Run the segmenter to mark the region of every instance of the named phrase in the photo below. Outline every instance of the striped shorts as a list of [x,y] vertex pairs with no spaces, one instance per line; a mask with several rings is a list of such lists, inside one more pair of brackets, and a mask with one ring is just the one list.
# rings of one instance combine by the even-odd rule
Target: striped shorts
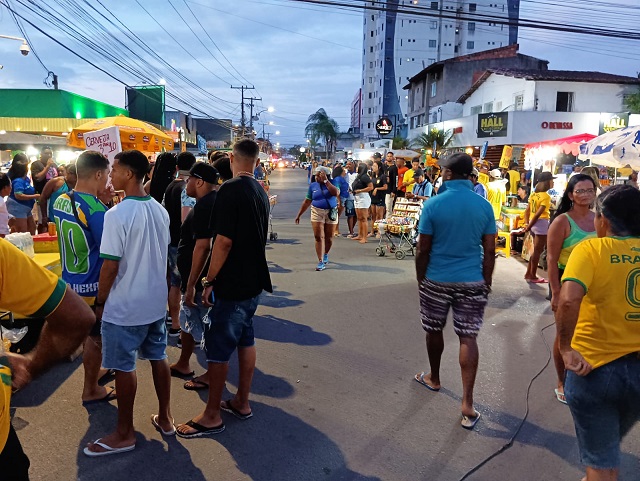
[[428,332],[441,332],[445,326],[450,307],[453,311],[454,332],[460,337],[476,337],[483,322],[484,311],[488,301],[488,295],[490,288],[483,282],[461,283],[445,283],[424,279],[421,283],[419,289],[421,322],[424,330]]

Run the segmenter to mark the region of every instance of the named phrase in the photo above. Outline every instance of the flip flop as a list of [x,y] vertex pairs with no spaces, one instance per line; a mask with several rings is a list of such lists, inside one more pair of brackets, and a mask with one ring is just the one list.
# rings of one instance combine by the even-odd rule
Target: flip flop
[[431,386],[424,380],[425,372],[420,372],[422,373],[414,375],[414,380],[417,382],[421,384],[430,390],[434,392],[438,392],[441,388],[435,388]]
[[479,412],[474,410],[476,415],[474,417],[470,417],[465,415],[462,415],[461,420],[461,426],[466,429],[471,430],[473,429],[479,420],[481,416]]
[[99,446],[106,450],[101,452],[96,452],[89,450],[89,447],[85,447],[83,450],[84,454],[89,457],[98,457],[115,454],[118,454],[134,450],[136,446],[135,444],[128,446],[120,448],[113,448],[101,442],[101,437],[92,443]]
[[172,436],[176,434],[176,430],[175,427],[173,418],[172,420],[172,429],[168,431],[164,431],[159,424],[157,420],[159,416],[157,414],[155,415],[151,415],[151,421],[154,427],[164,435],[167,436]]
[[177,436],[184,438],[193,438],[211,435],[222,433],[225,429],[224,423],[221,423],[220,425],[210,428],[204,426],[197,423],[191,420],[184,424],[196,430],[197,431],[189,434],[184,434],[179,431],[176,431]]
[[[196,380],[195,378],[188,381],[183,385],[184,389],[191,391],[194,391],[205,390],[209,389],[209,384],[202,381]],[[188,386],[187,383],[192,383],[192,386]]]
[[245,420],[249,419],[254,416],[251,411],[248,413],[244,414],[239,411],[232,406],[230,398],[229,400],[222,401],[220,405],[221,409],[232,414],[236,417],[241,420]]
[[106,382],[110,380],[111,378],[115,376],[115,370],[113,369],[109,369],[98,379],[98,383],[101,384]]
[[528,279],[527,282],[537,284],[549,283],[547,282],[549,281],[543,278],[536,278],[534,279]]
[[85,401],[81,401],[83,406],[88,406],[99,403],[104,402],[108,402],[117,399],[117,396],[115,392],[115,389],[112,388],[104,397],[97,399]]
[[174,368],[170,368],[171,377],[174,377],[184,379],[190,378],[194,376],[196,372],[192,371],[189,373],[183,373],[179,371]]
[[566,397],[564,393],[559,391],[560,390],[556,388],[554,391],[556,396],[556,399],[560,402],[566,405],[567,404]]

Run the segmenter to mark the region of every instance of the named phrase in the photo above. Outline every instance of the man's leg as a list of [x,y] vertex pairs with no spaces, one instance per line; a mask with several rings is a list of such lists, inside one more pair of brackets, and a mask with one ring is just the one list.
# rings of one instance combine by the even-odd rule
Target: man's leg
[[420,315],[422,327],[426,332],[426,345],[430,368],[430,372],[426,374],[419,380],[419,375],[415,376],[417,381],[426,383],[430,387],[436,390],[440,389],[441,385],[440,378],[440,371],[441,358],[444,348],[443,330],[445,326],[451,303],[451,297],[443,285],[426,279],[419,284],[420,308]]
[[251,385],[256,362],[256,350],[255,346],[238,348],[239,374],[238,388],[235,396],[232,402],[234,408],[243,414],[248,414],[251,410],[249,403],[249,398]]
[[156,360],[150,361],[152,369],[153,379],[155,389],[159,404],[158,417],[158,423],[163,430],[170,431],[173,426],[173,419],[170,410],[170,393],[171,381],[169,364],[166,358],[161,360]]
[[176,331],[180,329],[179,319],[180,311],[180,304],[181,296],[180,287],[171,284],[168,295],[168,305],[169,313],[171,317],[171,329]]
[[[223,424],[220,413],[221,409],[220,406],[228,372],[228,362],[208,362],[208,372],[207,370],[209,386],[208,398],[206,406],[203,412],[192,419],[192,421],[208,428],[212,428],[217,427]],[[185,424],[182,424],[176,427],[179,433],[186,434],[191,434],[197,430]]]
[[102,341],[101,336],[90,336],[85,340],[83,354],[84,380],[83,392],[81,398],[83,402],[104,398],[110,390],[105,387],[98,384],[102,359],[102,352],[101,345]]
[[426,332],[426,345],[430,368],[430,372],[423,377],[424,381],[435,389],[440,389],[441,385],[439,374],[441,359],[444,349],[444,340],[442,331],[437,332]]
[[617,481],[618,477],[619,469],[597,469],[589,467],[586,470],[587,477],[582,479],[586,481]]
[[182,345],[178,361],[170,366],[170,368],[183,374],[187,375],[191,374],[190,359],[195,349],[195,342],[192,335],[182,330],[180,337]]
[[385,202],[386,214],[385,212],[386,219],[389,219],[391,216],[393,208],[393,199],[391,195],[392,194],[386,194],[385,197]]
[[476,417],[473,401],[473,392],[479,359],[479,354],[476,337],[459,337],[460,343],[460,348],[459,361],[461,369],[463,390],[462,401],[462,414],[469,417]]

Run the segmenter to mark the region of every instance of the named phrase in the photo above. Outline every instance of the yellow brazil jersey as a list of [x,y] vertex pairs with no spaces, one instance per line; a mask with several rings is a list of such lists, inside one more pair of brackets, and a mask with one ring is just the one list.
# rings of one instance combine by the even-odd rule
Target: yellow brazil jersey
[[504,182],[500,181],[495,181],[493,182],[489,182],[487,186],[487,199],[492,206],[494,212],[494,216],[495,220],[499,220],[500,218],[502,206],[506,201],[506,191]]
[[488,174],[481,172],[479,172],[478,181],[480,183],[486,187],[484,188],[487,188],[490,181]]
[[586,292],[581,305],[578,319],[571,346],[577,351],[595,368],[606,364],[632,352],[640,351],[640,238],[636,237],[621,238],[606,237],[585,240],[576,246],[571,254],[563,276],[563,282],[572,281],[581,284]]
[[521,176],[520,172],[519,172],[515,170],[510,170],[506,173],[508,174],[510,186],[509,187],[509,194],[512,195],[517,195],[517,192],[518,186],[520,182]]
[[530,213],[530,219],[534,216],[541,206],[544,206],[545,208],[539,219],[549,219],[550,215],[551,197],[547,192],[535,192],[530,195],[529,199]]
[[[49,316],[58,306],[62,300],[66,289],[66,284],[54,274],[41,267],[9,242],[0,238],[0,305],[2,309],[41,318]],[[0,357],[0,452],[4,447],[8,435],[10,422],[9,405],[11,390],[11,374],[6,357]]]
[[406,191],[407,193],[411,193],[413,192],[413,188],[415,184],[414,175],[415,171],[413,169],[409,169],[404,173],[403,180],[404,183],[410,183],[410,184],[406,186]]

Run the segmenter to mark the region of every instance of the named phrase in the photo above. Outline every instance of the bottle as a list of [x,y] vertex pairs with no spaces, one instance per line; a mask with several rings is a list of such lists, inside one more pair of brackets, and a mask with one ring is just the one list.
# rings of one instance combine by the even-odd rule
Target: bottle
[[56,224],[53,222],[49,222],[48,225],[48,232],[49,236],[56,236]]

